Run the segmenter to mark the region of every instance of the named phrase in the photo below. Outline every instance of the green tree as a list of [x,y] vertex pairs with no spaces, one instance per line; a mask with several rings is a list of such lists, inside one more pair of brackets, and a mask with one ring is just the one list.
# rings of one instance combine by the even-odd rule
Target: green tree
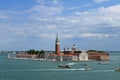
[[40,51],[38,50],[31,49],[26,53],[30,54],[34,54],[38,55],[39,58],[44,58],[45,56],[45,51],[43,50]]
[[42,50],[41,49],[40,54],[45,54],[45,52],[46,51]]
[[95,50],[89,50],[86,52],[98,52]]
[[45,57],[45,51],[43,50],[41,50],[38,55],[38,57],[43,58]]
[[37,54],[37,55],[41,52],[37,50],[36,52],[35,50],[35,54]]
[[103,53],[103,51],[102,51],[98,51],[96,52]]
[[34,49],[30,49],[28,52],[28,54],[35,54],[35,50]]

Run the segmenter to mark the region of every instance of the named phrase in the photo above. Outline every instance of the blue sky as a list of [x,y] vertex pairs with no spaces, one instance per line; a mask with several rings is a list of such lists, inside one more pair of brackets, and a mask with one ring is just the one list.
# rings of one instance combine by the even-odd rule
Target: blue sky
[[64,47],[69,48],[71,48],[73,44],[76,44],[77,48],[81,50],[81,49],[85,49],[90,50],[88,49],[105,50],[115,50],[119,51],[120,49],[120,1],[118,0],[0,0],[0,50],[26,50],[33,49],[42,50],[40,49],[49,50],[54,50],[55,40],[56,34],[58,31],[61,45],[61,51]]

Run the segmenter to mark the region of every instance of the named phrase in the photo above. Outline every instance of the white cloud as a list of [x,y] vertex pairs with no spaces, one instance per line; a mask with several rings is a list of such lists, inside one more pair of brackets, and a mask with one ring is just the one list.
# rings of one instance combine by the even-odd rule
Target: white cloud
[[99,3],[106,2],[107,1],[111,1],[109,0],[94,0],[94,2]]
[[37,0],[37,4],[38,3],[41,5],[49,5],[47,4],[52,5],[60,4],[59,1],[60,0]]
[[50,25],[46,27],[48,30],[51,30],[56,28],[56,25]]
[[83,5],[77,6],[68,7],[65,9],[72,10],[78,10],[89,6],[93,4],[88,3]]
[[36,20],[41,21],[49,21],[49,19],[47,18],[36,18]]
[[54,35],[55,36],[56,35],[49,33],[40,33],[42,34],[38,34],[38,37],[46,39],[55,39]]
[[73,34],[64,34],[60,36],[63,38],[70,38],[70,39],[75,37],[75,35]]
[[[63,16],[51,16],[44,18],[38,16],[37,18],[35,17],[40,22],[37,22],[37,24],[44,23],[44,28],[47,30],[42,33],[46,33],[47,31],[47,35],[49,33],[54,34],[54,32],[60,32],[62,37],[67,38],[73,38],[77,36],[82,37],[87,37],[100,38],[115,37],[119,35],[117,32],[117,30],[118,32],[120,27],[119,24],[120,26],[119,20],[120,22],[120,13],[119,8],[120,10],[120,5],[117,5],[108,7],[103,7],[96,9],[95,9],[88,11],[81,12],[77,12],[76,15],[68,16],[67,17]],[[115,28],[114,36],[111,31],[113,31]],[[53,25],[54,26],[49,26],[49,25]],[[106,28],[106,29],[103,28],[107,27]],[[82,34],[84,33],[85,33],[87,34]],[[80,35],[81,33],[81,36],[78,35]],[[86,33],[87,32],[89,33]],[[98,32],[100,33],[97,33]]]
[[85,37],[98,38],[105,38],[113,36],[118,36],[115,34],[116,35],[110,34],[104,34],[92,33],[84,33],[80,35],[82,36],[80,37]]
[[[2,44],[6,44],[10,43],[15,46],[14,42],[19,44],[19,42],[24,43],[22,44],[30,45],[31,43],[32,47],[36,44],[45,44],[46,46],[46,43],[42,43],[42,41],[44,42],[46,41],[51,42],[52,40],[50,39],[55,39],[56,34],[58,31],[60,39],[70,39],[75,40],[83,38],[83,39],[87,39],[91,38],[95,40],[98,39],[110,38],[110,39],[115,37],[118,38],[120,37],[120,5],[115,5],[106,7],[102,7],[91,9],[92,5],[87,3],[80,6],[81,5],[62,5],[60,2],[60,0],[36,0],[39,2],[38,3],[27,10],[14,10],[10,11],[4,10],[5,11],[0,11],[0,20],[3,22],[0,22],[0,37],[1,37],[0,41]],[[110,0],[94,0],[98,3],[101,3]],[[31,42],[34,41],[36,42]],[[69,40],[68,43],[69,45]],[[18,46],[20,45],[15,45]]]
[[0,19],[4,19],[9,20],[10,18],[11,17],[7,17],[9,16],[5,13],[1,11],[0,12]]
[[53,0],[54,5],[55,4],[58,4],[59,2],[59,0]]
[[2,15],[0,15],[0,19],[9,19],[9,17]]
[[74,9],[78,9],[78,7],[70,7],[67,9],[73,10]]
[[[63,9],[62,7],[56,6],[47,6],[41,5],[43,6],[39,5],[34,6],[33,9],[32,7],[30,11],[29,9],[29,12],[33,12],[34,15],[37,14],[37,15],[45,17],[47,16],[56,15],[62,13]],[[39,14],[36,13],[41,13]]]
[[24,31],[20,31],[16,32],[16,34],[17,37],[22,37],[27,36],[26,32]]
[[[1,28],[8,31],[7,32],[11,32],[12,34],[12,36],[33,36],[40,38],[51,38],[53,39],[57,31],[58,32],[59,32],[61,36],[61,37],[65,38],[86,37],[100,38],[115,37],[115,35],[119,35],[119,33],[116,33],[119,31],[120,27],[120,13],[119,8],[120,10],[120,5],[118,5],[107,7],[102,7],[100,8],[87,11],[80,12],[76,11],[76,14],[72,15],[62,16],[62,12],[64,11],[64,6],[60,5],[59,4],[59,0],[58,2],[54,2],[53,5],[49,5],[44,3],[44,1],[45,0],[37,0],[39,1],[43,1],[43,2],[41,2],[25,12],[21,14],[16,14],[16,12],[10,12],[10,14],[14,15],[15,13],[17,17],[26,14],[30,15],[22,19],[23,21],[20,20],[16,21],[17,20],[13,17],[15,16],[9,16],[13,19],[10,24],[5,24],[0,26],[5,26]],[[18,22],[19,21],[19,25],[15,24],[13,24]],[[5,35],[9,36],[9,33],[5,34]],[[105,28],[104,30],[104,27],[107,27],[107,29]],[[11,28],[8,30],[7,29],[7,28]],[[114,36],[112,33],[114,32]],[[23,24],[24,22],[24,26]],[[6,29],[5,27],[6,25]],[[115,31],[113,31],[114,29]],[[55,3],[57,4],[54,4]],[[15,33],[12,33],[13,32]],[[97,33],[98,32],[100,33]]]
[[100,24],[98,25],[103,24],[107,24],[111,26],[113,25],[118,26],[120,25],[119,20],[120,22],[120,12],[119,8],[120,10],[120,5],[114,5],[116,6],[105,7],[107,8],[104,7],[96,9],[89,11],[80,12],[76,12],[76,15],[83,16],[82,19],[83,17],[82,21],[86,21],[86,23],[91,24]]
[[30,19],[34,20],[43,21],[48,21],[52,19],[50,18],[53,18],[55,16],[61,15],[64,9],[63,6],[60,5],[59,0],[37,0],[37,4],[35,6],[31,7],[32,8],[27,10],[28,14],[30,14]]
[[102,7],[98,9],[99,11],[100,12],[106,14],[110,14],[108,13],[113,14],[120,14],[120,10],[118,9],[120,9],[120,5],[114,5],[116,6],[112,6],[105,8],[106,7]]

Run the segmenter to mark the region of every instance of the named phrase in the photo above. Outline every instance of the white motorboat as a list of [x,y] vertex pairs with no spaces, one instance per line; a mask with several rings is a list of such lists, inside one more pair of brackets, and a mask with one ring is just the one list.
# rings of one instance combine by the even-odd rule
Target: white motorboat
[[70,68],[70,66],[68,65],[61,65],[61,64],[57,66],[60,68]]
[[116,68],[115,71],[120,71],[120,67],[118,68]]

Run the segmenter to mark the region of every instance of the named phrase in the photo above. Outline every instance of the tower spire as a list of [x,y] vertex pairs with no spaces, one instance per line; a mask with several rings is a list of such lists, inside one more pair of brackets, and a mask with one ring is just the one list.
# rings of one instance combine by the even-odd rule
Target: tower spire
[[59,42],[58,34],[57,32],[56,38],[56,42]]
[[59,55],[60,53],[60,44],[58,36],[58,34],[57,32],[56,38],[55,49],[55,53]]

